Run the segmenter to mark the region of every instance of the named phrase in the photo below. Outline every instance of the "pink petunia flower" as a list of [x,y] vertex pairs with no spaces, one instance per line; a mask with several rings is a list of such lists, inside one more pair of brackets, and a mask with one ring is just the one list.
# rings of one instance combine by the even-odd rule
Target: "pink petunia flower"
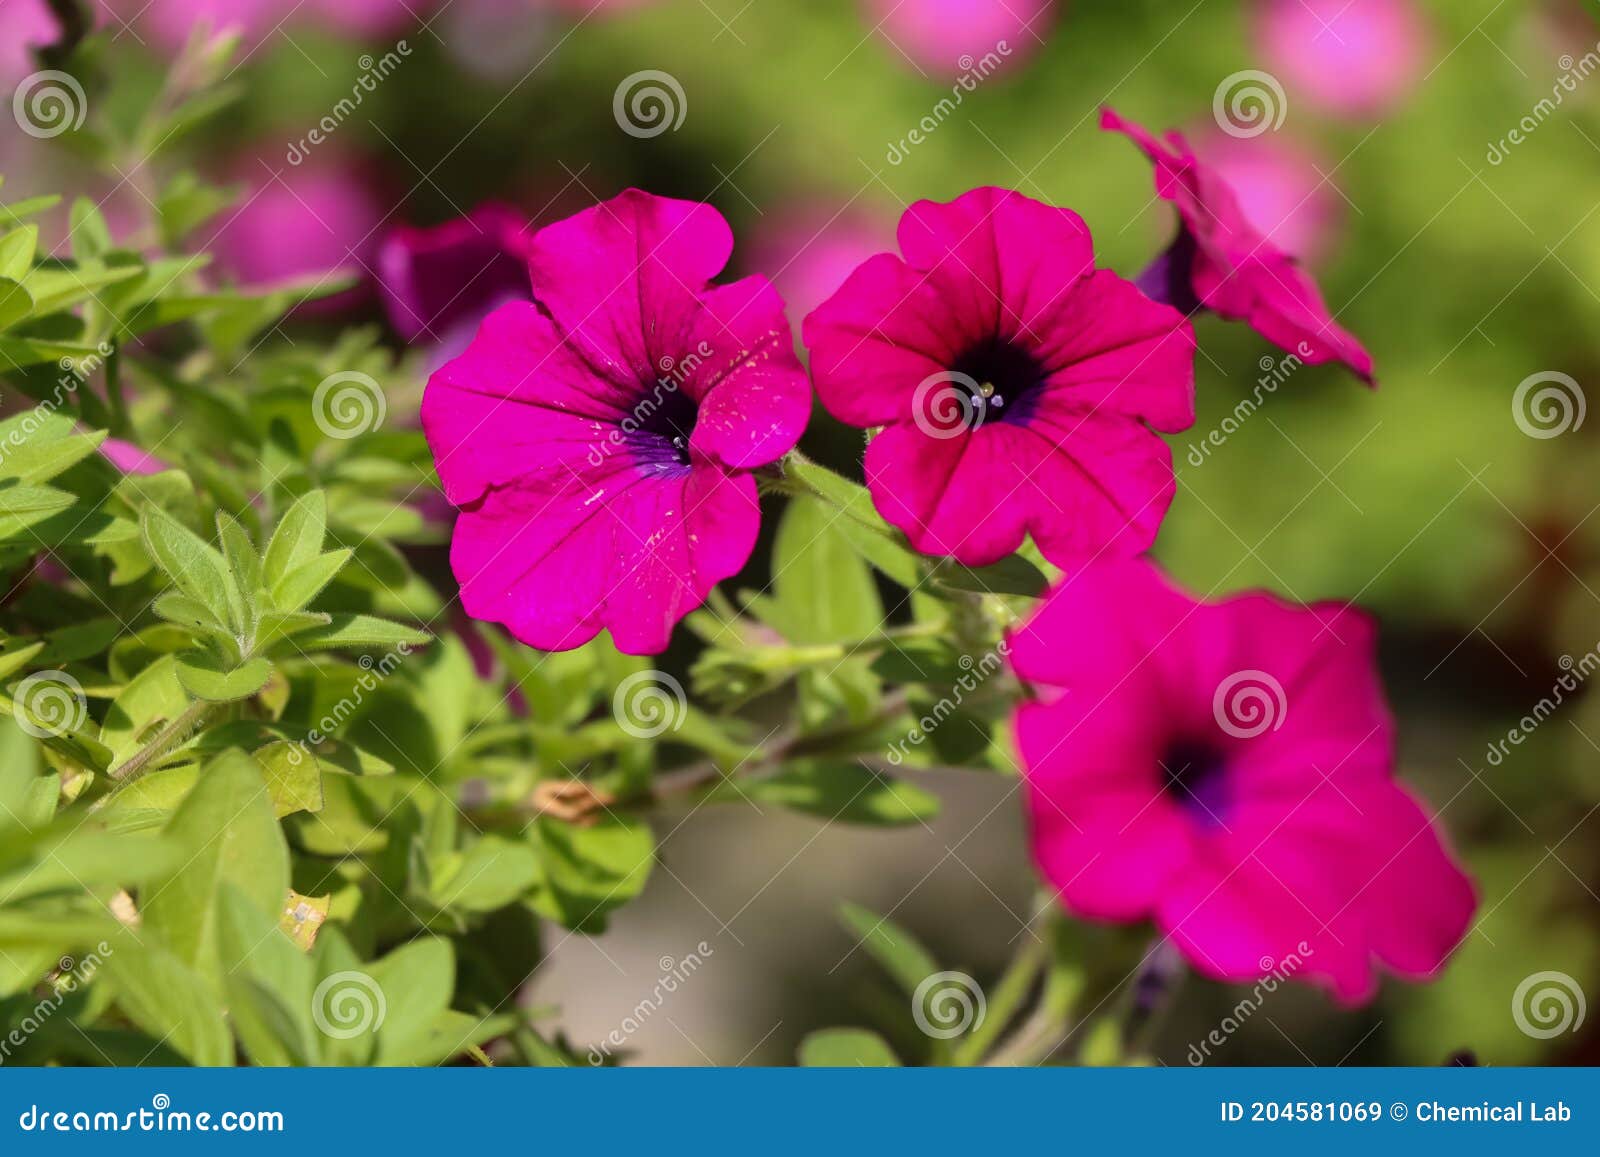
[[1151,301],[1131,283],[1096,265],[1089,230],[1078,215],[1005,190],[980,187],[948,204],[917,202],[902,217],[897,235],[904,258],[879,253],[856,269],[836,294],[807,317],[802,328],[818,393],[830,413],[852,426],[886,428],[866,448],[866,479],[877,509],[921,551],[983,566],[1011,554],[1030,533],[1047,559],[1062,565],[1098,552],[1137,553],[1152,543],[1175,489],[1170,450],[1150,428],[1178,432],[1194,422],[1192,329],[1177,311]]
[[1202,305],[1225,318],[1244,321],[1273,344],[1293,352],[1309,365],[1337,360],[1372,385],[1372,358],[1354,337],[1336,323],[1313,279],[1293,259],[1270,241],[1246,216],[1233,189],[1213,168],[1198,158],[1183,136],[1173,130],[1161,138],[1105,108],[1100,127],[1129,136],[1154,163],[1157,195],[1174,203],[1180,218],[1179,232],[1171,246],[1137,281],[1153,299],[1169,302],[1189,312]]
[[408,344],[432,346],[436,366],[464,351],[483,319],[502,303],[531,298],[525,258],[529,237],[526,220],[513,207],[489,202],[464,217],[428,229],[402,225],[392,230],[379,245],[375,259],[376,282],[392,327]]
[[892,220],[849,208],[836,211],[822,203],[797,205],[766,214],[755,228],[747,249],[752,267],[770,270],[772,281],[795,312],[808,312],[827,299],[857,266],[881,250],[892,237]]
[[1204,603],[1173,587],[1148,560],[1112,560],[1086,568],[1059,586],[1011,640],[1010,661],[1042,697],[1019,708],[1014,723],[1024,768],[1034,858],[1069,910],[1088,918],[1115,922],[1151,918],[1202,974],[1222,980],[1249,981],[1297,956],[1296,972],[1325,982],[1342,1002],[1361,1002],[1375,993],[1375,961],[1410,979],[1433,976],[1462,939],[1477,903],[1474,885],[1452,859],[1424,806],[1394,778],[1394,731],[1375,665],[1375,626],[1361,612],[1337,603],[1296,608],[1261,592]]
[[450,556],[468,614],[505,625],[524,643],[550,650],[573,649],[607,628],[619,650],[640,655],[664,650],[674,624],[748,560],[760,523],[753,469],[775,461],[795,445],[809,415],[809,392],[778,293],[760,276],[712,287],[732,253],[731,229],[713,207],[631,191],[541,230],[530,240],[528,260],[534,302],[511,302],[491,314],[465,353],[429,378],[421,418],[447,498],[460,509]]
[[151,475],[161,473],[172,468],[170,464],[135,444],[119,439],[107,438],[98,447],[100,454],[116,469],[126,475]]
[[220,268],[244,285],[267,286],[327,275],[364,275],[385,213],[371,182],[357,163],[341,156],[305,166],[270,170],[259,163],[242,162],[233,167],[248,186],[236,208],[216,220],[204,245],[216,254]]
[[39,69],[34,53],[37,49],[54,43],[59,36],[59,28],[45,0],[10,0],[0,5],[0,82],[9,88]]
[[1031,55],[1049,32],[1054,18],[1054,0],[864,0],[864,15],[874,28],[918,68],[939,76],[956,77],[973,71],[980,61],[997,62],[1006,67]]
[[1343,218],[1343,202],[1325,174],[1333,167],[1313,150],[1280,134],[1245,139],[1214,131],[1193,142],[1198,155],[1233,191],[1245,219],[1270,243],[1298,261],[1312,262],[1329,253]]
[[1288,83],[1290,94],[1335,115],[1359,118],[1380,116],[1392,110],[1421,80],[1432,36],[1422,14],[1411,0],[1257,0],[1252,13],[1254,39],[1269,68]]

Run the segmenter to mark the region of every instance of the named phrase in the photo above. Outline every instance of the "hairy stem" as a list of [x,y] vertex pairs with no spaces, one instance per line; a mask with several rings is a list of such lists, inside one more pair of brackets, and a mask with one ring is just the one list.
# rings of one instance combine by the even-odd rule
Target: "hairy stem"
[[140,775],[151,763],[167,754],[203,723],[209,714],[220,705],[204,700],[196,700],[161,729],[155,737],[121,764],[110,769],[109,776],[125,784]]

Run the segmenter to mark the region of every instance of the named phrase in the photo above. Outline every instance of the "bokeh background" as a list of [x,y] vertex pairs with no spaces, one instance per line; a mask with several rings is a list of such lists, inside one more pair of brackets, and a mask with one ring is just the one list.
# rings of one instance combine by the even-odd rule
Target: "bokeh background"
[[[236,105],[184,146],[193,165],[240,188],[239,200],[200,231],[226,279],[252,284],[323,272],[354,275],[358,288],[296,319],[288,330],[387,324],[374,285],[378,248],[394,227],[440,223],[494,200],[544,223],[632,186],[713,203],[734,223],[737,270],[773,274],[798,320],[868,254],[889,247],[903,206],[993,183],[1076,209],[1092,226],[1102,263],[1132,276],[1169,240],[1174,221],[1134,148],[1097,128],[1103,103],[1155,128],[1178,127],[1232,177],[1255,222],[1314,269],[1337,315],[1373,352],[1380,387],[1373,393],[1336,367],[1296,368],[1219,445],[1191,453],[1281,357],[1246,327],[1201,319],[1197,426],[1172,440],[1180,489],[1157,552],[1182,582],[1207,593],[1262,586],[1299,599],[1353,598],[1381,618],[1385,675],[1401,724],[1403,775],[1431,802],[1484,892],[1479,921],[1442,979],[1424,988],[1390,983],[1370,1008],[1342,1011],[1315,990],[1280,989],[1206,1063],[1439,1064],[1466,1048],[1484,1063],[1600,1063],[1600,1012],[1546,1040],[1519,1029],[1512,998],[1526,976],[1557,970],[1600,999],[1600,691],[1558,689],[1600,645],[1600,414],[1585,419],[1586,393],[1600,387],[1600,28],[1587,0],[365,0],[100,0],[96,18],[152,87],[189,29],[205,19],[239,25],[246,37]],[[600,1038],[630,1015],[668,964],[706,942],[705,966],[628,1039],[635,1062],[787,1063],[805,1032],[828,1024],[873,1024],[890,991],[835,917],[841,899],[891,913],[951,965],[992,983],[1037,903],[1012,779],[974,771],[929,776],[947,806],[934,826],[884,834],[720,806],[662,817],[662,860],[646,894],[597,939],[558,933],[528,995],[577,1041]],[[110,180],[7,125],[0,156],[8,196],[90,187],[112,222],[148,188],[137,167]],[[1176,1066],[1240,996],[1194,978],[1153,1048]],[[0,81],[32,72],[24,47],[49,27],[42,0],[0,0]],[[1240,125],[1216,113],[1217,94],[1247,69],[1267,74],[1265,121]],[[391,51],[399,61],[296,163],[293,149]],[[859,438],[818,418],[806,445],[835,466],[858,469]],[[633,124],[626,100],[644,82],[667,94],[669,126]],[[1527,738],[1492,761],[1489,747],[1517,726]]]

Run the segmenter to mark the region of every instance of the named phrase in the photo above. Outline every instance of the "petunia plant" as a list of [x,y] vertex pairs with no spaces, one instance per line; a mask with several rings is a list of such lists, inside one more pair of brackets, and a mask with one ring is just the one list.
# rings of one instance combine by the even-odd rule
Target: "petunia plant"
[[[939,809],[926,768],[1014,776],[1042,893],[1030,932],[978,1018],[960,1016],[938,960],[884,916],[844,903],[840,919],[906,994],[913,1046],[899,1024],[813,1033],[797,1058],[807,1064],[1104,1062],[1145,1059],[1147,1025],[1185,967],[1224,983],[1289,972],[1349,1005],[1373,998],[1381,974],[1433,977],[1465,933],[1477,899],[1432,811],[1399,780],[1370,619],[1350,606],[1297,607],[1267,593],[1188,595],[1147,558],[1178,490],[1165,440],[1194,422],[1195,312],[1203,306],[1371,379],[1371,358],[1329,316],[1307,274],[1236,224],[1228,192],[1187,151],[1107,115],[1149,153],[1184,225],[1158,276],[1130,279],[1099,264],[1087,225],[1070,209],[987,186],[904,211],[895,252],[863,262],[797,327],[765,274],[719,282],[736,249],[732,226],[711,206],[629,189],[537,230],[500,205],[435,230],[397,229],[370,272],[393,324],[341,332],[307,306],[351,288],[337,276],[255,290],[230,284],[186,241],[231,195],[176,166],[134,233],[119,237],[88,198],[66,207],[64,244],[44,247],[50,197],[0,207],[0,563],[0,1014],[49,1005],[8,1063],[583,1064],[627,1059],[565,1035],[559,1013],[521,1000],[552,928],[594,934],[651,879],[658,817],[685,803],[739,809],[754,830],[773,806],[828,824],[922,825]],[[88,129],[91,151],[110,158],[221,108],[227,44],[201,40],[141,116]],[[864,432],[864,454],[826,464],[799,449],[812,416]]]

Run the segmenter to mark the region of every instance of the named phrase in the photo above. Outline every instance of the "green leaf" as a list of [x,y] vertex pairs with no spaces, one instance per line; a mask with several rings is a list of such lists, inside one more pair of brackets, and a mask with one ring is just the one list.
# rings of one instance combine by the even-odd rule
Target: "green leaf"
[[957,591],[1032,597],[1041,597],[1049,584],[1045,576],[1030,560],[1014,554],[992,565],[979,568],[968,568],[947,560],[941,563],[934,572],[937,584]]
[[[108,286],[143,276],[145,271],[142,265],[93,268],[53,267],[35,266],[22,281],[34,299],[36,312],[42,315],[58,312],[91,300]],[[91,347],[89,353],[97,352]]]
[[406,1064],[410,1050],[426,1039],[434,1023],[448,1010],[455,979],[454,955],[449,942],[434,937],[411,942],[370,966],[370,977],[384,996],[384,1014],[378,1027],[377,1064]]
[[906,545],[903,536],[878,515],[867,489],[815,463],[791,460],[786,467],[789,472],[845,514],[836,528],[848,538],[854,548],[875,567],[904,588],[913,589],[920,585],[921,561]]
[[312,1017],[315,965],[280,929],[276,912],[263,912],[250,897],[231,884],[224,884],[219,893],[219,949],[229,1013],[235,1030],[252,1064],[264,1066],[308,1065],[316,1063],[319,1053]]
[[70,212],[69,235],[74,257],[80,262],[96,261],[112,249],[113,243],[108,225],[94,202],[81,196],[73,202]]
[[266,587],[273,588],[290,572],[308,564],[319,556],[326,533],[326,496],[319,490],[307,493],[294,503],[279,522],[265,552],[263,568],[263,582]]
[[922,944],[901,927],[857,904],[847,902],[841,905],[839,913],[841,920],[856,937],[861,945],[894,979],[909,994],[915,994],[918,988],[927,978],[940,970],[938,964]]
[[11,649],[18,640],[7,640],[0,648],[0,681],[7,678],[29,665],[30,661],[44,649],[45,642],[36,642],[15,649]]
[[0,487],[0,516],[14,516],[55,513],[73,505],[76,501],[75,496],[68,492],[45,486],[11,485]]
[[878,630],[883,620],[883,609],[869,568],[835,524],[843,517],[816,499],[802,496],[791,501],[779,526],[774,547],[774,586],[783,621],[780,628],[792,642],[807,644],[845,642],[869,636]]
[[529,828],[549,889],[535,900],[542,913],[577,930],[592,931],[603,927],[606,913],[637,895],[647,880],[654,859],[654,839],[648,825],[636,820],[608,815],[590,827],[579,827],[548,819],[539,819]]
[[251,600],[262,584],[262,561],[244,528],[231,516],[219,511],[217,515],[217,525],[226,563],[238,589],[246,600]]
[[94,452],[106,436],[104,432],[72,437],[56,437],[54,423],[37,427],[32,436],[27,436],[28,425],[8,429],[6,452],[0,462],[0,476],[16,479],[25,483],[40,483],[59,475]]
[[303,610],[348,562],[352,554],[350,550],[342,549],[327,553],[291,571],[272,587],[272,599],[277,609],[284,611]]
[[10,278],[0,277],[0,330],[9,329],[30,317],[36,308],[33,298],[25,287]]
[[333,614],[326,625],[303,631],[294,637],[294,646],[303,651],[335,649],[409,648],[426,644],[432,638],[429,634],[392,621],[364,614]]
[[900,1067],[901,1063],[885,1040],[878,1034],[867,1030],[838,1028],[818,1030],[809,1033],[802,1041],[798,1051],[799,1064],[806,1067],[852,1068],[857,1067]]
[[141,936],[128,932],[119,937],[97,978],[102,976],[115,993],[117,1004],[135,1024],[154,1040],[163,1041],[192,1064],[203,1066],[230,1066],[234,1061],[233,1044],[226,1025],[218,995],[206,980],[175,954]]
[[[873,825],[899,825],[925,822],[938,813],[939,799],[925,791],[872,770],[856,762],[818,759],[790,762],[776,775],[742,785],[743,794],[756,802],[774,804],[835,821]],[[718,790],[719,798],[737,798],[730,787]]]
[[236,200],[239,190],[221,188],[202,183],[194,173],[186,171],[176,175],[158,197],[157,208],[163,237],[169,248],[176,248],[189,233]]
[[276,815],[280,818],[298,811],[318,813],[324,805],[321,765],[305,745],[289,741],[278,741],[255,751],[255,757],[262,766]]
[[286,898],[289,885],[288,853],[260,765],[248,754],[235,750],[222,753],[202,770],[199,781],[168,822],[164,834],[187,858],[177,871],[152,883],[142,909],[142,931],[154,935],[181,960],[219,984],[223,968],[218,953],[218,907],[223,886],[231,883],[263,911],[276,914]]
[[175,656],[165,655],[152,662],[127,682],[109,707],[99,739],[111,752],[115,763],[121,763],[139,749],[142,739],[159,725],[179,716],[187,707],[190,700],[177,676]]
[[[39,228],[35,223],[13,229],[0,238],[0,277],[16,281],[24,277],[32,265],[37,248]],[[0,216],[4,216],[4,211],[0,209]]]
[[0,224],[13,225],[19,224],[24,220],[48,211],[60,203],[62,197],[56,193],[28,198],[22,201],[0,207]]
[[231,629],[213,613],[210,607],[187,595],[170,591],[154,599],[152,609],[156,615],[168,621],[199,632],[232,637]]
[[235,600],[230,597],[231,582],[222,555],[158,506],[145,508],[141,522],[145,544],[155,562],[180,591],[210,608],[214,616],[235,626]]
[[540,876],[539,864],[529,847],[493,836],[485,836],[454,858],[446,870],[433,880],[431,898],[438,907],[473,912],[491,912],[519,898],[533,886]]
[[271,661],[260,657],[253,658],[236,667],[231,667],[210,652],[190,651],[177,656],[177,676],[183,688],[196,698],[214,702],[227,702],[249,698],[264,687],[274,670]]
[[267,611],[259,616],[256,633],[256,650],[264,650],[277,643],[314,628],[328,626],[332,617],[322,613],[296,611],[290,612]]

